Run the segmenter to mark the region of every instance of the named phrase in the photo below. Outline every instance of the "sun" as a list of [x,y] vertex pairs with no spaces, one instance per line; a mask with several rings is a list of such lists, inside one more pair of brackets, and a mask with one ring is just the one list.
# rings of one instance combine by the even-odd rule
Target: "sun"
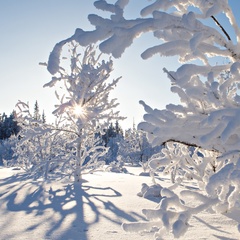
[[86,115],[86,111],[85,111],[84,107],[83,107],[80,105],[75,105],[73,108],[73,114],[78,117],[84,117]]

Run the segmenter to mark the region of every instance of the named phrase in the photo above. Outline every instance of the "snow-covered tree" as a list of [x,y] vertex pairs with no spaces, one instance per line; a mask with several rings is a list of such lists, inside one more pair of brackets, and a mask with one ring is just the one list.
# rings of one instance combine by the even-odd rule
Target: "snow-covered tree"
[[101,135],[102,140],[103,138],[103,143],[105,147],[108,147],[108,152],[106,155],[106,164],[108,164],[114,161],[117,161],[117,158],[119,149],[119,145],[123,140],[123,131],[120,126],[118,122],[119,121],[116,121],[114,126],[111,122],[107,129],[105,129],[103,130],[104,134]]
[[42,111],[42,115],[40,114],[40,110],[39,105],[37,100],[34,105],[34,109],[33,118],[36,120],[40,120],[44,123],[46,123],[46,116],[44,110]]
[[[95,160],[92,158],[98,158],[106,153],[106,148],[98,145],[92,147],[91,152],[84,144],[91,138],[93,139],[96,132],[102,132],[104,128],[106,128],[111,121],[115,121],[123,119],[115,109],[118,105],[115,99],[109,99],[109,95],[116,85],[120,78],[109,82],[110,73],[113,71],[113,64],[112,60],[106,61],[103,60],[100,62],[101,55],[96,55],[96,50],[93,45],[89,45],[85,50],[82,56],[79,51],[79,45],[74,41],[70,41],[70,59],[64,57],[64,61],[61,62],[61,67],[54,72],[52,70],[58,61],[57,57],[53,57],[54,51],[50,56],[47,66],[48,70],[54,75],[49,83],[45,84],[45,87],[50,87],[57,86],[58,82],[64,90],[63,92],[56,92],[56,96],[59,102],[53,113],[57,116],[61,116],[65,125],[57,130],[74,134],[71,140],[71,146],[75,151],[75,162],[74,177],[75,181],[80,181],[83,173],[86,168],[85,164],[89,164],[90,169],[94,167]],[[85,161],[88,156],[86,153],[91,154],[92,161]],[[70,61],[68,63],[64,62],[68,60]],[[96,168],[99,165],[95,164]]]
[[34,112],[33,116],[35,120],[40,120],[41,116],[40,117],[40,112],[38,102],[36,101],[34,105]]
[[0,140],[0,165],[6,165],[8,166],[10,162],[11,162],[14,157],[14,149],[18,141],[18,138],[14,135],[12,135],[12,136],[4,140]]
[[192,147],[190,149],[187,145],[178,143],[171,142],[167,142],[160,152],[152,156],[149,161],[149,165],[152,170],[155,171],[159,169],[163,169],[163,174],[170,174],[172,183],[179,182],[177,183],[182,183],[183,180],[196,180],[200,189],[204,189],[205,185],[208,181],[209,177],[211,176],[220,169],[222,165],[218,164],[215,157],[219,155],[216,152]]
[[112,138],[122,138],[123,136],[123,131],[118,122],[119,121],[116,121],[114,126],[112,122],[111,122],[109,126],[105,129],[102,131],[104,132],[101,136],[102,140],[103,139],[105,147],[106,146],[107,146],[111,139]]
[[16,142],[16,137],[18,133],[20,130],[20,126],[18,122],[17,123],[16,114],[14,110],[8,117],[4,112],[2,115],[0,113],[0,165],[2,165],[5,159],[7,161],[12,159],[13,157],[13,149],[17,141]]
[[43,109],[42,116],[42,122],[45,123],[46,123],[46,116],[44,111]]
[[130,163],[133,165],[142,165],[144,171],[146,171],[148,167],[148,161],[153,154],[157,152],[157,148],[158,147],[154,148],[152,146],[149,142],[146,137],[146,135],[143,131],[139,130],[138,130],[135,127],[128,129],[125,132],[124,140],[120,142],[118,154],[121,156],[125,163]]
[[[19,140],[15,149],[15,154],[16,158],[10,164],[17,165],[21,167],[34,177],[42,177],[46,180],[52,173],[60,177],[66,176],[73,177],[75,181],[80,181],[83,173],[89,173],[96,170],[105,163],[103,157],[107,152],[108,148],[100,144],[99,132],[103,133],[103,129],[105,129],[111,121],[123,119],[114,109],[118,104],[115,99],[109,99],[109,93],[116,85],[120,78],[116,79],[111,82],[108,79],[112,70],[112,60],[100,62],[100,55],[96,56],[95,48],[92,46],[87,47],[83,52],[83,56],[77,51],[78,45],[73,42],[67,54],[70,55],[70,59],[64,57],[63,65],[57,74],[54,75],[49,83],[45,84],[45,87],[59,87],[55,93],[58,103],[54,112],[56,117],[54,124],[48,124],[44,121],[44,117],[41,119],[38,106],[36,101],[34,114],[31,114],[28,104],[19,101],[17,105],[18,111],[18,120],[21,124],[22,129],[19,135]],[[43,63],[42,65],[48,66]]]
[[[130,231],[145,229],[157,226],[159,230],[155,235],[155,239],[162,239],[166,231],[172,231],[173,235],[177,238],[183,235],[187,229],[189,217],[194,214],[211,206],[215,206],[216,211],[229,211],[234,207],[238,206],[239,197],[238,184],[240,178],[239,167],[240,123],[239,118],[240,114],[239,109],[240,100],[239,91],[240,63],[240,31],[235,18],[227,0],[155,0],[142,9],[141,16],[135,19],[125,19],[124,10],[130,0],[117,0],[113,5],[104,0],[94,2],[95,7],[100,10],[107,11],[111,14],[110,18],[104,18],[95,14],[90,14],[88,18],[95,29],[91,31],[85,31],[79,28],[75,32],[73,36],[58,43],[52,51],[49,62],[55,61],[48,70],[53,73],[58,72],[60,51],[65,44],[73,40],[83,45],[100,41],[99,47],[102,52],[111,54],[115,57],[121,57],[126,48],[132,44],[134,39],[147,32],[152,32],[154,37],[159,39],[159,45],[149,47],[141,55],[144,60],[156,54],[163,56],[179,56],[179,61],[183,64],[176,71],[164,69],[172,84],[171,91],[180,97],[180,105],[170,104],[163,110],[153,109],[144,102],[140,101],[145,110],[144,121],[137,127],[147,132],[148,139],[155,145],[167,145],[167,150],[163,152],[167,164],[172,157],[176,158],[177,163],[181,165],[181,160],[189,157],[188,147],[194,148],[192,155],[192,165],[194,174],[208,171],[210,163],[215,171],[206,178],[205,187],[205,196],[191,191],[183,191],[179,196],[173,189],[164,189],[160,192],[163,197],[158,209],[144,211],[151,223],[125,224],[124,229]],[[193,208],[185,205],[183,199],[187,197],[200,200],[202,204]],[[231,30],[231,36],[226,30],[219,20],[222,15],[227,19]],[[153,160],[152,167],[156,167],[163,162],[162,157]],[[177,164],[171,170],[176,171]],[[215,23],[216,27],[211,26],[211,22]],[[216,57],[220,63],[216,65]],[[197,153],[200,148],[201,157]]]
[[64,150],[64,146],[63,137],[57,132],[52,130],[52,126],[45,124],[39,119],[37,120],[31,113],[28,105],[24,103],[19,101],[16,106],[18,109],[18,121],[21,127],[21,131],[19,133],[18,140],[14,149],[14,158],[8,162],[8,165],[16,165],[20,167],[28,173],[35,178],[42,177],[47,180],[49,172],[51,172],[55,166],[60,165],[61,161],[61,156],[65,156]]
[[8,117],[4,112],[1,116],[0,114],[0,140],[4,140],[9,138],[13,135],[17,135],[20,130],[20,128],[17,121],[16,116],[16,114],[14,110]]

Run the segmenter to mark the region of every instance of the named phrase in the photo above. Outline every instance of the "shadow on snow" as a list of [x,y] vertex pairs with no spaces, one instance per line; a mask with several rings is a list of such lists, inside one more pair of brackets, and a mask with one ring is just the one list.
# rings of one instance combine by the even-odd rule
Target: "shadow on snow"
[[[6,190],[0,194],[0,199],[2,204],[6,204],[6,212],[23,212],[26,214],[32,214],[30,219],[34,220],[25,226],[25,232],[29,235],[36,230],[42,227],[45,231],[44,239],[78,239],[85,240],[89,239],[88,234],[89,229],[95,224],[99,222],[100,218],[103,218],[120,226],[123,221],[137,221],[141,216],[134,212],[126,213],[113,203],[110,199],[121,197],[121,193],[110,187],[105,188],[101,187],[87,186],[88,182],[82,183],[73,183],[53,185],[50,183],[39,182],[26,179],[26,175],[22,174],[6,178],[0,180],[0,188],[4,188]],[[19,232],[18,233],[14,233],[8,238],[14,238]],[[33,221],[38,217],[40,217],[41,221]],[[9,218],[5,224],[11,224]]]

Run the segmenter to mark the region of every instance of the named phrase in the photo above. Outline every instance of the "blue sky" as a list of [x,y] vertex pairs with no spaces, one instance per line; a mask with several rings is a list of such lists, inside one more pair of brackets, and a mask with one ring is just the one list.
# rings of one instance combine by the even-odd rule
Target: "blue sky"
[[[18,99],[29,103],[32,110],[36,99],[42,111],[44,108],[48,121],[52,120],[51,113],[54,109],[55,100],[54,89],[43,88],[44,84],[50,81],[51,76],[44,67],[38,65],[39,62],[46,62],[50,52],[56,43],[70,36],[74,33],[75,29],[79,27],[87,30],[92,28],[87,19],[88,13],[102,13],[96,10],[93,5],[93,0],[9,0],[5,1],[0,1],[0,30],[1,34],[0,43],[0,51],[1,55],[0,60],[1,71],[0,86],[0,113],[4,113],[8,114],[13,110]],[[141,120],[144,113],[141,105],[138,104],[139,100],[143,100],[152,107],[162,109],[167,103],[176,103],[178,100],[176,96],[169,91],[170,83],[162,70],[163,66],[170,70],[176,69],[179,65],[174,59],[162,58],[156,56],[149,60],[142,60],[140,57],[141,52],[155,41],[151,36],[147,35],[136,40],[134,44],[125,53],[121,59],[114,60],[114,71],[112,78],[123,76],[113,93],[113,97],[117,97],[120,104],[119,109],[122,115],[129,118],[122,124],[124,128],[132,126],[133,118],[137,124]],[[148,0],[132,0],[129,5],[127,13],[129,17],[136,14]],[[230,2],[236,14],[240,7],[240,2],[237,0],[231,0]]]

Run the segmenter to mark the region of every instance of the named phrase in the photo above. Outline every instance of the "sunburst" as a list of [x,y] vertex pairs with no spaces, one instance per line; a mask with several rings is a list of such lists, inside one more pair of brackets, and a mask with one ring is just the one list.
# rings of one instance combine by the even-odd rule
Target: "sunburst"
[[76,105],[72,108],[74,109],[72,110],[74,115],[77,117],[81,117],[82,118],[86,116],[86,111],[84,107],[80,105]]

